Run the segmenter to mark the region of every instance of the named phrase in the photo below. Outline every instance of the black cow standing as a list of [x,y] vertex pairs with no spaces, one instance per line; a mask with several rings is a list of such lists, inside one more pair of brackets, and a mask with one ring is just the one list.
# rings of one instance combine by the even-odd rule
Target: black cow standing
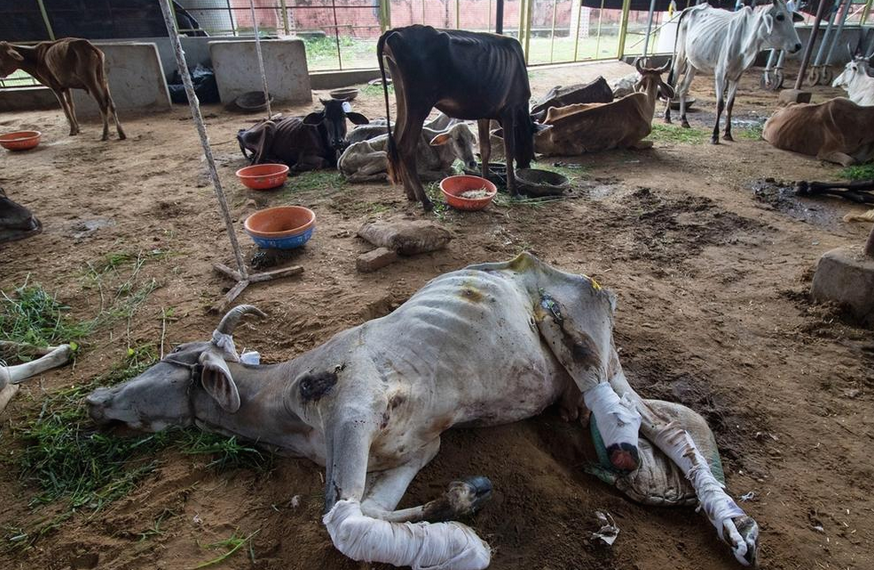
[[289,117],[275,121],[266,119],[249,129],[239,131],[237,137],[242,153],[254,164],[269,162],[280,162],[286,164],[294,171],[303,171],[336,167],[339,154],[346,148],[347,119],[356,125],[367,124],[368,120],[365,116],[350,110],[348,102],[337,100],[320,100],[324,108],[320,111],[311,113],[303,118]]
[[420,200],[426,212],[433,207],[421,184],[416,168],[416,149],[424,121],[434,107],[451,117],[478,121],[480,153],[485,177],[491,150],[489,142],[489,120],[499,121],[505,133],[514,133],[505,137],[509,191],[513,197],[518,196],[512,161],[522,168],[528,168],[534,156],[535,125],[528,113],[530,89],[522,48],[517,40],[499,35],[455,30],[439,31],[429,26],[414,25],[388,31],[378,39],[377,54],[383,79],[387,115],[389,105],[384,65],[389,67],[396,95],[397,113],[394,137],[389,127],[388,153],[390,177],[394,183],[403,182],[409,200]]

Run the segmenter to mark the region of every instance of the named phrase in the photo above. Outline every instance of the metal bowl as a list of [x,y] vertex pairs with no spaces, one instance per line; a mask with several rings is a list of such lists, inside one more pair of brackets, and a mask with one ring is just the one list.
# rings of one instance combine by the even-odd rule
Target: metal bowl
[[525,194],[532,197],[540,197],[560,195],[571,186],[568,178],[560,174],[550,171],[538,169],[517,169],[515,172],[520,191]]
[[342,88],[329,91],[329,95],[330,95],[332,99],[346,101],[351,101],[355,99],[360,93],[359,89],[355,88]]
[[[243,94],[235,99],[234,103],[241,110],[249,112],[254,112],[266,110],[267,106],[263,91],[252,91]],[[270,102],[273,103],[273,97],[270,95]]]

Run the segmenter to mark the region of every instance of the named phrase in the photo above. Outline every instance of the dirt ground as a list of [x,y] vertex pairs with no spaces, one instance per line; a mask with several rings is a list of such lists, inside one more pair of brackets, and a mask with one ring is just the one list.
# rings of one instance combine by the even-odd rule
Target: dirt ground
[[[650,151],[602,153],[575,158],[573,198],[544,205],[492,206],[483,213],[424,214],[397,187],[341,184],[336,175],[290,179],[282,190],[256,193],[242,188],[232,173],[244,164],[233,135],[259,117],[235,115],[217,106],[203,109],[241,242],[250,257],[256,250],[242,231],[242,220],[259,207],[296,203],[314,209],[318,222],[314,239],[288,261],[305,267],[302,276],[250,287],[240,299],[266,310],[270,320],[239,327],[237,345],[258,349],[267,363],[296,356],[341,330],[391,311],[432,277],[474,263],[507,259],[526,249],[565,270],[586,273],[619,294],[615,338],[626,373],[641,395],[682,402],[706,416],[721,446],[730,494],[753,496],[741,505],[760,524],[762,569],[874,569],[874,462],[869,454],[874,432],[874,335],[843,320],[839,309],[812,305],[807,294],[817,257],[833,247],[862,243],[869,226],[845,224],[840,216],[858,207],[836,200],[802,200],[768,192],[763,180],[834,179],[840,168],[772,149],[766,142],[749,139],[717,146],[657,141]],[[233,262],[188,110],[178,106],[170,114],[122,118],[130,139],[100,143],[98,125],[84,125],[82,135],[69,138],[61,110],[0,115],[1,130],[40,129],[45,141],[35,152],[0,155],[0,183],[12,198],[29,207],[45,225],[42,235],[0,247],[0,288],[8,292],[28,280],[57,293],[79,319],[92,318],[100,308],[100,295],[82,281],[87,267],[112,252],[172,252],[143,265],[140,275],[159,284],[132,319],[98,331],[88,339],[76,364],[27,383],[1,418],[0,447],[15,448],[13,428],[38,411],[45,393],[88,381],[121,361],[128,347],[160,341],[162,309],[173,307],[176,320],[166,323],[166,345],[207,338],[218,319],[206,311],[230,286],[210,265]],[[719,570],[740,568],[705,518],[691,509],[644,508],[582,471],[588,433],[548,410],[543,416],[500,428],[449,431],[437,458],[416,478],[402,504],[415,505],[436,497],[454,477],[484,474],[495,484],[494,498],[470,524],[495,548],[491,569]],[[183,569],[216,557],[202,545],[257,530],[250,558],[243,550],[221,564],[222,568],[363,569],[334,550],[321,522],[323,473],[307,460],[281,459],[268,474],[242,469],[215,474],[204,461],[169,450],[161,453],[160,466],[124,498],[95,513],[83,510],[22,554],[0,548],[0,568]],[[370,275],[355,272],[355,256],[371,248],[354,235],[364,221],[394,216],[437,219],[456,234],[447,251],[406,259]],[[37,490],[22,485],[14,466],[0,469],[0,529],[28,526],[53,512],[27,506]],[[628,67],[613,64],[532,71],[535,96],[555,85],[628,73]],[[776,106],[776,96],[758,90],[758,71],[745,78],[735,115],[740,121],[761,122]],[[698,77],[692,125],[710,130],[714,107],[712,78]],[[611,549],[592,542],[596,509],[611,512],[622,532]],[[385,115],[376,91],[364,94],[354,107],[372,118]],[[141,541],[137,534],[167,510],[160,533]],[[815,89],[816,101],[838,94],[837,90]],[[311,105],[280,110],[302,115]],[[84,221],[102,226],[83,235]]]

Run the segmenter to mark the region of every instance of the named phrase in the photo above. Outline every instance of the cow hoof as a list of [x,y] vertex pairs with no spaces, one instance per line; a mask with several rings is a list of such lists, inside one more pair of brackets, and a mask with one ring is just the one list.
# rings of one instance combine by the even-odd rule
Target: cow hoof
[[719,143],[719,138],[717,137],[711,137],[710,143],[714,145],[718,145]]
[[428,199],[427,199],[422,202],[423,211],[427,213],[428,212],[432,211],[434,207],[434,205],[432,201]]
[[731,134],[732,133],[725,133],[723,137],[723,140],[731,142],[734,142],[734,140]]
[[640,459],[638,449],[634,446],[628,443],[612,444],[606,451],[612,466],[617,471],[626,473],[634,471],[638,468]]
[[665,117],[663,120],[664,123],[667,124],[672,124],[672,121],[670,117]]
[[[731,521],[735,529],[731,529],[727,523],[726,526],[729,533],[729,540],[733,540],[732,551],[737,561],[744,566],[756,567],[757,563],[757,554],[758,546],[759,528],[755,520],[748,516],[744,515]],[[736,533],[731,531],[736,529]]]
[[492,485],[488,478],[476,475],[465,480],[452,482],[442,497],[426,505],[424,515],[425,520],[432,522],[439,522],[469,517],[479,511],[492,494]]
[[691,128],[691,126],[688,121],[684,120],[683,120],[681,124],[682,128]]

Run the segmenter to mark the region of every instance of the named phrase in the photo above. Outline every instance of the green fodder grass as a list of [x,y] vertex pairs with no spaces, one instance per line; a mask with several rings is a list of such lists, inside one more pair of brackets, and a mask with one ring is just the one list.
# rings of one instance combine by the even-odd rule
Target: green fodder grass
[[80,340],[92,332],[96,325],[95,321],[77,321],[69,315],[70,307],[59,301],[56,296],[47,292],[38,284],[30,284],[26,279],[23,284],[15,289],[9,294],[0,291],[0,340],[30,344],[41,347]]
[[686,128],[676,125],[670,125],[654,122],[652,125],[652,132],[645,139],[657,142],[687,144],[702,144],[710,140],[710,133],[702,129],[694,128]]
[[854,181],[863,180],[874,180],[874,162],[870,162],[865,164],[846,167],[841,170],[838,176],[843,179]]

